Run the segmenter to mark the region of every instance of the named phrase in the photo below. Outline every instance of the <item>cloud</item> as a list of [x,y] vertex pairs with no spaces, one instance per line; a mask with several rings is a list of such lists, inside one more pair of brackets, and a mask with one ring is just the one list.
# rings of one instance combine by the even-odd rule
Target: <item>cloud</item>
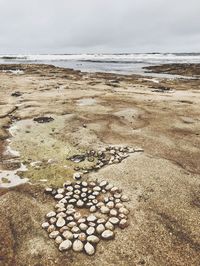
[[0,0],[0,53],[39,53],[102,52],[121,52],[184,51],[195,51],[200,52],[198,46],[200,42],[200,15],[199,17],[200,4],[199,0],[114,0],[33,0]]

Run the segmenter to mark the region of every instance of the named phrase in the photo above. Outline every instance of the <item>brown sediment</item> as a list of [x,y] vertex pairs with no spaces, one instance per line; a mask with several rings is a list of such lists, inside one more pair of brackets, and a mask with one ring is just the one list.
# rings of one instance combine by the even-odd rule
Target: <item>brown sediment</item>
[[[1,126],[0,137],[1,166],[8,167],[4,162],[8,159],[4,154],[6,138],[11,138],[11,147],[20,152],[19,161],[24,163],[29,169],[19,175],[30,178],[32,185],[26,184],[13,189],[0,189],[0,227],[1,232],[0,265],[98,265],[177,265],[198,265],[199,261],[200,229],[199,224],[200,150],[199,132],[200,128],[200,80],[170,80],[158,77],[159,84],[136,75],[131,76],[99,73],[86,73],[45,65],[0,65],[0,72],[0,101],[0,122]],[[130,225],[125,231],[117,233],[114,241],[99,245],[95,257],[89,258],[82,254],[61,254],[40,227],[44,216],[52,208],[54,200],[43,193],[43,187],[49,184],[58,188],[65,180],[71,180],[76,166],[85,167],[92,164],[88,162],[74,163],[66,159],[76,154],[83,154],[89,149],[97,150],[109,144],[118,144],[144,148],[144,154],[133,154],[119,164],[106,166],[97,172],[86,175],[84,179],[91,178],[105,179],[123,189],[130,197]],[[198,75],[198,64],[197,68],[188,66],[170,73]],[[37,123],[32,119],[43,116],[54,118],[48,123]],[[95,99],[95,103],[82,106],[76,102],[86,98]],[[1,72],[9,69],[19,69],[25,72],[20,75]],[[7,129],[11,123],[18,128],[11,137]],[[19,91],[22,95],[18,97],[10,96],[14,91]],[[38,167],[30,165],[36,161],[41,161]],[[160,87],[170,88],[170,92],[158,89]],[[47,182],[39,181],[47,178]],[[53,163],[47,163],[50,158]]]

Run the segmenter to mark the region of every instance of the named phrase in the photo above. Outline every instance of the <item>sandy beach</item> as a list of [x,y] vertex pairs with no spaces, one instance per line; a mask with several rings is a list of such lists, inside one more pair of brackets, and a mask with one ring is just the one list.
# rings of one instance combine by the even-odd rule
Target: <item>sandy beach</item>
[[[0,265],[6,266],[45,265],[69,265],[124,266],[128,265],[173,266],[199,265],[200,255],[200,98],[199,65],[172,65],[152,67],[153,72],[181,75],[188,78],[172,79],[134,75],[121,75],[105,73],[88,73],[47,65],[31,64],[33,65],[0,65],[0,185]],[[110,241],[100,241],[94,256],[90,257],[82,253],[67,252],[61,253],[41,226],[47,212],[53,208],[55,202],[52,197],[44,193],[44,188],[48,186],[57,188],[62,186],[65,181],[72,181],[77,168],[90,170],[83,175],[82,180],[106,180],[121,188],[130,199],[127,205],[130,211],[128,219],[129,226],[123,230],[116,229],[115,239]],[[81,162],[77,164],[68,159],[73,156],[91,150],[97,151],[110,145],[132,147],[141,151],[132,153],[119,163],[104,166],[100,169],[94,169],[94,162]],[[46,123],[38,123],[37,119],[43,117],[52,118]]]

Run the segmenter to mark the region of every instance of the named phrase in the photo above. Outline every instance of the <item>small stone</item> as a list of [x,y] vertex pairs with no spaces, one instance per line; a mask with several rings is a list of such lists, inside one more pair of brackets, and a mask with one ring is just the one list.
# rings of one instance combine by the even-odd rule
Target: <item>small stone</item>
[[69,192],[72,192],[74,190],[73,186],[69,186],[65,189]]
[[114,187],[111,189],[111,193],[112,191],[114,193],[119,191],[118,187]]
[[121,213],[125,215],[128,215],[129,214],[129,210],[127,208],[123,207],[119,208],[119,213]]
[[86,231],[87,234],[90,235],[94,234],[95,230],[95,228],[93,227],[89,227]]
[[65,206],[65,204],[63,203],[59,203],[55,205],[56,210],[57,209],[66,207]]
[[116,217],[111,217],[109,220],[109,222],[115,225],[119,223],[119,219]]
[[79,228],[83,231],[85,231],[89,228],[88,227],[85,223],[81,223],[79,226]]
[[80,196],[76,194],[74,194],[73,197],[77,200],[81,199],[80,198]]
[[73,194],[73,191],[70,191],[68,192],[64,195],[69,196],[70,196],[70,199]]
[[84,180],[81,184],[83,185],[81,186],[87,187],[88,185],[89,184],[85,181]]
[[81,217],[81,213],[80,212],[76,212],[75,214],[74,212],[74,218],[75,220],[79,220]]
[[110,215],[113,216],[117,216],[118,213],[116,209],[111,209],[110,211]]
[[96,212],[97,208],[95,206],[91,206],[90,208],[90,212]]
[[104,231],[105,231],[105,226],[103,224],[99,224],[96,229],[97,233],[100,234]]
[[71,185],[72,183],[70,181],[66,181],[63,185],[63,187],[65,187],[66,189],[66,187]]
[[47,219],[48,218],[50,218],[56,216],[56,212],[52,211],[46,214]]
[[114,230],[114,225],[110,222],[109,221],[105,224],[105,228],[110,230]]
[[70,229],[69,228],[68,226],[62,226],[64,227],[60,228],[60,230],[59,230],[61,234],[65,231]]
[[102,238],[107,240],[115,238],[114,237],[114,233],[110,230],[106,230],[102,233],[101,237],[102,235]]
[[76,204],[78,207],[82,207],[84,204],[84,202],[82,200],[78,200]]
[[55,240],[55,243],[59,245],[60,244],[61,244],[63,240],[61,236],[57,236]]
[[52,217],[52,219],[51,217],[49,221],[50,223],[51,224],[55,224],[57,220],[57,218],[56,217]]
[[129,200],[129,199],[126,195],[122,195],[121,197],[121,201],[124,202],[130,201]]
[[85,193],[81,193],[81,197],[84,198],[88,195]]
[[90,255],[90,256],[94,254],[95,254],[95,248],[92,246],[94,245],[92,245],[88,242],[87,242],[84,247],[86,254]]
[[92,194],[92,195],[97,196],[99,195],[99,192],[98,191],[94,191]]
[[80,218],[77,223],[82,224],[80,223],[85,223],[86,222],[86,218],[82,217],[84,218]]
[[108,184],[105,188],[105,190],[109,191],[110,190],[114,187],[113,186],[112,184]]
[[54,198],[57,199],[61,199],[65,196],[62,194],[56,194]]
[[50,238],[54,239],[60,234],[59,231],[54,231],[50,233],[49,236]]
[[121,194],[119,193],[115,193],[114,196],[114,198],[119,199],[121,198]]
[[57,189],[57,191],[58,194],[63,194],[65,190],[63,189],[65,188],[61,188]]
[[114,204],[115,205],[113,201],[110,201],[105,205],[110,209],[114,208]]
[[44,222],[42,225],[43,230],[44,229],[47,229],[48,228],[50,224],[48,222]]
[[64,226],[66,222],[65,221],[63,218],[64,217],[59,217],[56,223],[56,226],[60,228]]
[[93,195],[89,195],[88,198],[89,199],[93,200],[94,198],[95,200],[95,196]]
[[99,186],[95,186],[93,189],[93,191],[99,191],[100,193],[101,189]]
[[94,182],[90,182],[89,185],[91,187],[95,187],[96,185],[96,183]]
[[45,193],[50,194],[53,190],[54,189],[47,187],[49,188],[45,188]]
[[73,178],[76,180],[80,180],[82,178],[81,173],[77,172],[75,174],[74,172]]
[[70,222],[74,220],[74,217],[73,216],[69,216],[65,219]]
[[96,225],[96,223],[92,222],[90,222],[89,221],[88,226],[95,227]]
[[70,228],[72,228],[77,225],[76,222],[69,222],[67,226]]
[[73,238],[73,233],[70,231],[67,230],[62,233],[64,234],[62,234],[65,239],[67,239],[72,240]]
[[75,209],[70,209],[66,211],[66,213],[67,215],[71,215],[75,213],[76,212]]
[[78,195],[81,194],[81,191],[77,189],[75,191],[74,189],[74,194]]
[[122,219],[119,223],[119,227],[123,229],[128,226],[128,223],[126,219]]
[[101,224],[102,223],[103,224],[107,221],[103,218],[101,218],[97,220],[97,224]]
[[96,199],[92,200],[92,202],[93,204],[97,204],[99,202],[97,201],[99,200]]
[[76,203],[77,200],[73,198],[69,200],[69,203],[73,203],[72,204]]
[[84,246],[83,247],[83,243],[79,240],[75,240],[73,244],[73,250],[76,252],[81,252],[82,251]]
[[85,193],[89,190],[85,187],[83,189],[82,187],[82,192]]
[[80,233],[80,228],[76,226],[74,226],[73,228],[72,226],[71,232],[74,233]]
[[97,220],[97,217],[94,215],[92,214],[88,216],[87,219],[88,222],[93,222]]
[[76,234],[75,232],[73,235],[74,239],[78,239],[79,235],[79,233]]
[[72,246],[72,242],[68,239],[66,240],[64,240],[59,246],[59,250],[62,251],[69,250]]
[[102,206],[100,209],[101,213],[106,214],[110,212],[109,208],[105,206]]
[[127,216],[121,213],[117,216],[121,219],[127,219]]
[[140,148],[135,148],[134,151],[137,152],[144,152],[144,149]]
[[107,181],[101,181],[99,185],[101,187],[105,187],[107,185]]
[[66,213],[62,212],[59,212],[56,216],[57,218],[62,217],[63,218],[67,216]]
[[118,203],[114,206],[118,209],[124,206],[122,203]]
[[115,204],[120,203],[121,200],[119,199],[115,199]]
[[55,231],[56,228],[55,225],[54,226],[53,224],[49,226],[47,230],[48,233],[50,233],[54,231]]
[[100,202],[96,204],[96,207],[100,208],[105,205],[104,204],[103,202],[102,202]]
[[104,202],[107,203],[109,202],[109,197],[104,197]]
[[78,237],[78,239],[82,241],[82,242],[86,241],[86,234],[84,233],[80,233]]
[[72,210],[73,209],[74,211],[74,206],[72,204],[68,204],[66,208],[68,209],[66,210]]

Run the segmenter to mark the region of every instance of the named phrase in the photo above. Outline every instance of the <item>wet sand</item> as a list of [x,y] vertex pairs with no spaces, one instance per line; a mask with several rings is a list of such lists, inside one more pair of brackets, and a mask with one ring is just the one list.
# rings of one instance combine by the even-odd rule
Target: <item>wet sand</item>
[[[0,184],[0,255],[0,265],[139,265],[199,265],[200,257],[200,196],[200,142],[199,138],[200,126],[200,79],[176,79],[148,78],[134,75],[130,76],[96,73],[91,74],[44,65],[0,65],[0,72],[0,150],[1,154],[0,169],[0,176],[6,171],[19,169],[22,163],[28,170],[24,172],[16,172],[20,178],[28,178],[30,183],[7,189],[2,187],[6,180]],[[97,149],[110,145],[127,145],[144,148],[144,152],[133,154],[119,164],[107,166],[98,171],[87,174],[84,179],[105,179],[122,188],[131,199],[128,205],[130,209],[129,227],[117,233],[114,241],[100,243],[94,257],[88,257],[83,254],[76,254],[71,251],[66,254],[61,254],[41,226],[45,214],[52,208],[54,201],[42,192],[45,186],[50,185],[57,187],[67,180],[72,180],[75,164],[66,159],[70,156],[83,152],[89,149]],[[38,123],[32,119],[41,116],[51,117],[55,120],[48,123]],[[17,151],[21,155],[6,152],[8,144],[12,151]],[[10,72],[1,70],[21,70],[16,72]],[[80,163],[80,167],[86,167],[85,163]]]

